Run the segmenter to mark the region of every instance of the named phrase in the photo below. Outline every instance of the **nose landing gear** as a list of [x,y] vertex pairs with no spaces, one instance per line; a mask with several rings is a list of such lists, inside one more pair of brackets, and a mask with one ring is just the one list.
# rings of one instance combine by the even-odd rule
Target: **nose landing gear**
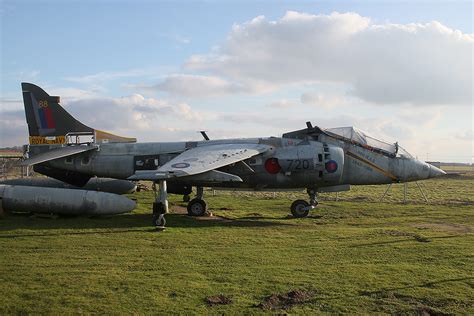
[[290,209],[293,216],[293,217],[298,218],[302,218],[308,216],[310,210],[314,209],[318,203],[317,198],[317,194],[316,189],[309,189],[308,187],[307,192],[309,196],[309,204],[307,201],[303,200],[297,200],[293,202]]

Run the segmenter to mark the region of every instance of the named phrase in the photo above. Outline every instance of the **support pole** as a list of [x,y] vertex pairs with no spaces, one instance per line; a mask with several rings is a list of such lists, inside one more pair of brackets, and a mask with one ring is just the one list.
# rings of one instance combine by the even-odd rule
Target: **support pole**
[[392,185],[392,183],[390,183],[384,193],[380,199],[380,202],[382,202],[386,195],[389,191]]
[[404,186],[404,192],[403,203],[406,204],[407,202],[407,184],[405,181]]
[[429,202],[422,188],[418,182],[415,182],[420,191],[420,192],[422,195],[426,203],[430,203]]

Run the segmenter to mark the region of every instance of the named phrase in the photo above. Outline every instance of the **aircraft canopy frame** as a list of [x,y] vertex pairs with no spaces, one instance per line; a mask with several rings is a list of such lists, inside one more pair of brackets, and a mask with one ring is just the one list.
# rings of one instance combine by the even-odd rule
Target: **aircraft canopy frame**
[[398,145],[398,142],[392,143],[387,142],[376,138],[372,136],[368,133],[355,127],[351,126],[349,127],[340,127],[323,129],[324,133],[331,137],[335,138],[339,140],[353,144],[358,145],[367,149],[375,151],[393,157],[400,157],[413,158],[411,154],[406,151],[405,149]]

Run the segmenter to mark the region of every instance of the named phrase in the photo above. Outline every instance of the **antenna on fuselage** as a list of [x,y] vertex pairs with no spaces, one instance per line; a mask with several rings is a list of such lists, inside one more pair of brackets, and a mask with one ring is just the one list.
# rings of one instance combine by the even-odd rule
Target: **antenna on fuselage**
[[308,129],[312,129],[313,127],[311,122],[309,120],[308,122],[307,120],[306,125]]
[[206,141],[209,141],[210,139],[207,134],[206,131],[200,131],[201,134]]

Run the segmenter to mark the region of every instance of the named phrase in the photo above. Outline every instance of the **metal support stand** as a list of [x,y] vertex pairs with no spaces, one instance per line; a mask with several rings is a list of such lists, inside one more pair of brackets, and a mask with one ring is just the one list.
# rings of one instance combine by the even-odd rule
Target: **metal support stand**
[[392,185],[392,183],[390,183],[384,193],[380,199],[380,202],[382,202],[386,195],[389,191]]
[[418,182],[415,182],[420,191],[420,192],[422,195],[426,203],[430,203],[429,202],[422,188]]
[[[406,183],[403,183],[403,203],[406,204],[407,202],[408,183],[404,182]],[[418,182],[415,182],[422,196],[426,203],[430,203],[429,202],[425,193],[423,189]],[[393,184],[389,184],[387,188],[384,193],[380,199],[380,202],[382,202],[385,196],[386,196],[390,189],[392,185]]]
[[408,185],[405,181],[404,186],[404,194],[403,203],[406,204],[407,202],[407,187]]

